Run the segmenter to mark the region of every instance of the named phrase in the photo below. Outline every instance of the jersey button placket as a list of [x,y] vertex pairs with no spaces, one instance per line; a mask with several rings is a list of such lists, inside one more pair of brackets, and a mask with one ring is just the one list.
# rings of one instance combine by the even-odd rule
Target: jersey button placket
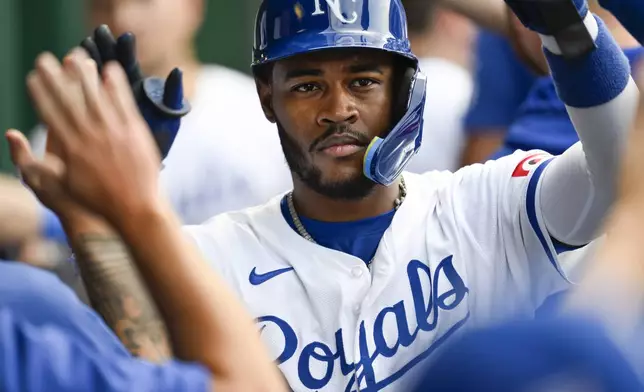
[[[363,279],[368,273],[365,266],[359,266],[357,265],[351,268],[350,273],[353,278],[357,280]],[[357,297],[357,301],[353,306],[353,311],[358,317],[362,309],[362,303],[364,299],[364,296],[368,290],[368,285],[359,290],[363,293]]]
[[[360,327],[362,322],[360,315],[363,308],[363,302],[365,299],[371,284],[371,277],[366,265],[362,264],[363,265],[357,265],[351,268],[350,273],[355,280],[361,280],[362,294],[356,302],[353,307],[354,314],[356,315],[355,335],[354,358],[356,360],[361,361],[360,342]],[[358,378],[359,374],[357,365],[353,375],[355,384],[354,391],[361,391]],[[364,287],[362,287],[362,280],[364,280]]]

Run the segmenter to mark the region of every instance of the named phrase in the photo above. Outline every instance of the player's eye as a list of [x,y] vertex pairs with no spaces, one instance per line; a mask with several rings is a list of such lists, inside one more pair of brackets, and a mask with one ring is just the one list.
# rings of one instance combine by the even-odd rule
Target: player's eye
[[356,88],[364,88],[369,87],[377,83],[375,80],[367,78],[361,78],[353,81],[351,85]]
[[303,83],[305,84],[300,84],[293,87],[292,90],[294,92],[304,93],[311,92],[315,91],[319,89],[317,85],[313,83]]

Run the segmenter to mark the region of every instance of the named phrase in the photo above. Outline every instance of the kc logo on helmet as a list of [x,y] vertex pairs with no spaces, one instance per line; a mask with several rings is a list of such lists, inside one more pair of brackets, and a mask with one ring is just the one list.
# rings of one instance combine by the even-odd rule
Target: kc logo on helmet
[[[358,15],[356,11],[352,11],[351,15],[349,20],[344,16],[340,6],[343,0],[314,0],[315,7],[315,11],[311,14],[312,16],[323,15],[326,13],[322,8],[322,1],[326,2],[329,10],[333,13],[335,17],[343,23],[350,24],[355,23],[358,19]],[[354,4],[356,0],[351,0]]]
[[512,174],[512,177],[526,177],[533,169],[537,167],[539,163],[551,157],[549,154],[542,152],[529,155],[519,162]]

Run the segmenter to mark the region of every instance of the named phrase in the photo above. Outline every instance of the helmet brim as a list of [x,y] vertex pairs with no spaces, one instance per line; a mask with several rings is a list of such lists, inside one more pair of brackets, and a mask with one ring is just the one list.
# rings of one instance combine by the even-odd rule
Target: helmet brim
[[322,32],[304,32],[283,40],[274,41],[269,49],[258,49],[254,50],[252,67],[292,57],[297,55],[326,50],[348,48],[364,48],[384,51],[404,57],[416,63],[418,62],[417,57],[410,51],[408,41],[397,39],[390,35],[385,36],[364,31],[356,32],[341,32],[336,31]]

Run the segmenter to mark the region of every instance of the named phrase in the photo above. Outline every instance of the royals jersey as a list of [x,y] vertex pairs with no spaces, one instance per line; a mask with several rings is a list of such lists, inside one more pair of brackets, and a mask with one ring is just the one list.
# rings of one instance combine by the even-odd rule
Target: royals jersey
[[408,194],[384,234],[370,266],[356,257],[309,242],[291,228],[280,211],[280,196],[262,206],[218,216],[199,226],[189,226],[185,229],[215,269],[222,274],[257,319],[264,340],[294,391],[407,391],[425,359],[431,359],[451,337],[470,327],[496,322],[507,317],[519,315],[532,316],[535,309],[547,295],[566,286],[567,282],[559,266],[553,244],[544,227],[539,201],[540,177],[553,157],[543,152],[517,152],[498,160],[463,168],[456,172],[404,173]]

